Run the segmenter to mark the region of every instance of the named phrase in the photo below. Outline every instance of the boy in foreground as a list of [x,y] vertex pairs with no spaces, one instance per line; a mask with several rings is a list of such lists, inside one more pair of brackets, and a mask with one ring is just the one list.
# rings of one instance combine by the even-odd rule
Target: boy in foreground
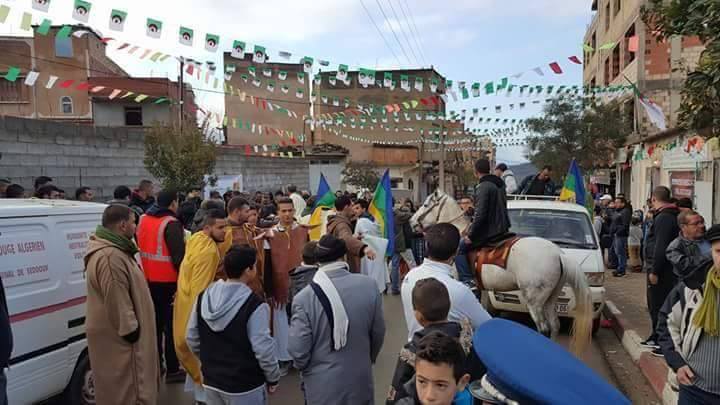
[[257,277],[255,265],[257,251],[248,245],[232,246],[224,258],[224,268],[228,279],[215,282],[199,295],[194,311],[190,315],[186,340],[189,347],[199,358],[208,405],[256,404],[261,405],[267,402],[266,392],[275,393],[280,376],[280,372],[273,339],[269,333],[270,308],[261,298],[253,293],[248,284]]

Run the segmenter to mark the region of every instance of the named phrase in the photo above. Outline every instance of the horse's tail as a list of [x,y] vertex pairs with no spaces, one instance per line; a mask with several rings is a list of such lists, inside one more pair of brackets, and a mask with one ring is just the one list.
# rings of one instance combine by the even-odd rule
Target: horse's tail
[[578,357],[584,352],[586,348],[591,342],[593,311],[591,292],[585,274],[575,262],[563,254],[561,254],[561,266],[566,275],[567,281],[573,290],[575,301],[573,327],[571,331],[570,351]]

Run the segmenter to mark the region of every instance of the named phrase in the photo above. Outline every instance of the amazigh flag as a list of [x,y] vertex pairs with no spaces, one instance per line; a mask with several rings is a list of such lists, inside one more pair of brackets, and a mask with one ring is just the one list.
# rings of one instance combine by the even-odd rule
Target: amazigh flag
[[585,207],[587,203],[587,198],[582,175],[575,159],[572,160],[572,161],[559,198],[561,200],[559,201],[574,202]]
[[395,238],[394,229],[393,200],[390,181],[389,170],[386,170],[375,191],[374,197],[370,204],[368,211],[374,218],[376,223],[380,226],[382,237],[388,240],[388,244],[386,252],[391,256],[394,251],[394,242]]
[[[309,224],[314,225],[320,225],[322,222],[322,214],[323,208],[328,209],[334,208],[336,197],[332,191],[323,174],[321,172],[321,177],[319,183],[318,190],[316,194],[317,199],[313,208]],[[322,237],[322,226],[317,226],[309,231],[310,240],[317,241]]]

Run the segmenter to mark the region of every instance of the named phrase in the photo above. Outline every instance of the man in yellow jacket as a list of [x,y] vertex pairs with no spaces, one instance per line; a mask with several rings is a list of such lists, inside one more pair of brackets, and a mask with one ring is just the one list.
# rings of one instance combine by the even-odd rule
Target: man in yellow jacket
[[187,243],[185,255],[179,271],[173,318],[173,333],[175,350],[179,361],[187,373],[185,390],[194,392],[196,401],[205,402],[199,359],[193,354],[187,345],[186,340],[187,326],[191,312],[195,309],[195,303],[198,296],[203,291],[215,280],[219,265],[224,254],[230,247],[232,240],[226,240],[226,221],[224,213],[219,210],[209,210],[202,224],[202,230],[191,236]]

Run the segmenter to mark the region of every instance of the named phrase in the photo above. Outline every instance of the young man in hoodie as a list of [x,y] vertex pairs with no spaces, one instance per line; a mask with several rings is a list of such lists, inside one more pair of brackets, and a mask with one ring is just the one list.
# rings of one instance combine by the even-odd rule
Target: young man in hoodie
[[304,245],[302,253],[302,261],[301,265],[297,267],[290,272],[290,301],[289,305],[292,305],[293,298],[304,288],[309,285],[318,269],[317,260],[315,255],[315,251],[317,247],[317,241],[309,241]]
[[501,178],[505,185],[505,190],[507,194],[515,194],[518,188],[517,181],[513,172],[508,167],[505,163],[501,163],[496,166],[495,171],[495,175]]
[[439,331],[459,340],[466,354],[471,350],[472,329],[467,319],[461,323],[455,322],[449,322],[447,318],[450,310],[450,297],[447,289],[439,280],[432,278],[418,280],[412,292],[412,302],[416,319],[423,329],[415,333],[411,341],[406,344],[400,352],[386,404],[392,404],[408,395],[404,387],[415,375],[415,364],[417,348],[421,339],[433,331]]
[[266,391],[271,394],[275,392],[280,378],[280,373],[273,340],[269,330],[270,308],[247,284],[257,276],[255,265],[257,251],[248,245],[232,247],[225,256],[223,263],[228,279],[215,281],[200,295],[189,319],[186,339],[188,346],[200,359],[207,405],[263,405],[267,403]]

